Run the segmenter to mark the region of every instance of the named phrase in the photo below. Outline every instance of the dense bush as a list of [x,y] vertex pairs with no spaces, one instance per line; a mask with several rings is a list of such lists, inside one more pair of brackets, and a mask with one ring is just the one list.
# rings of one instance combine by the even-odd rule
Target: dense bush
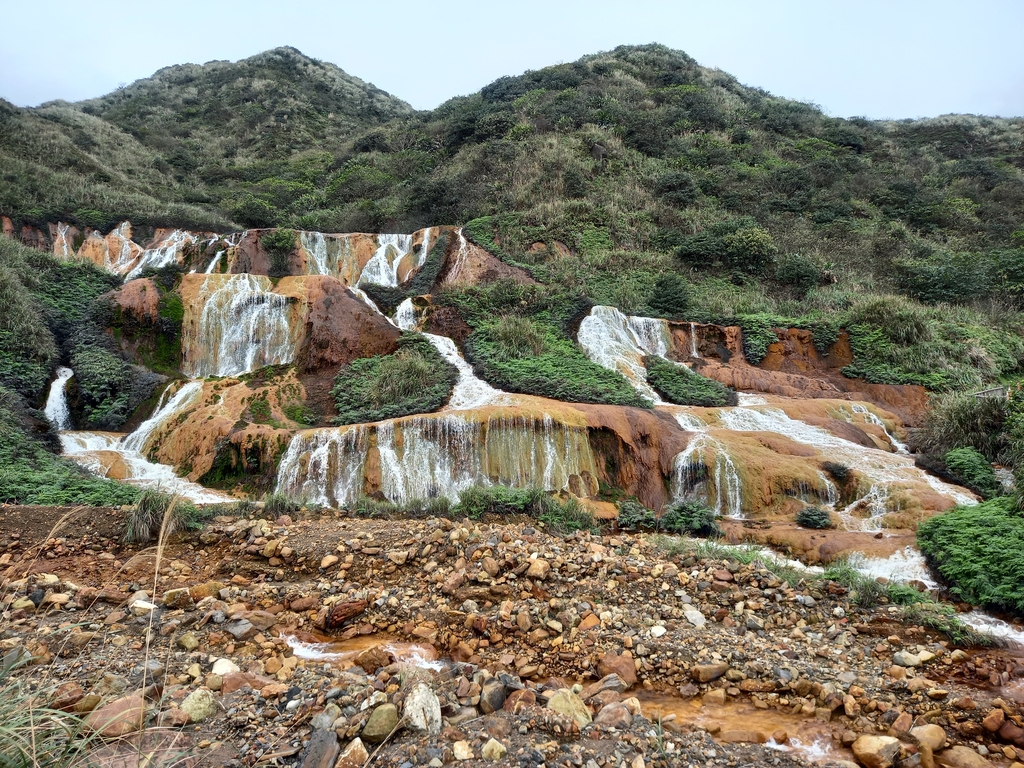
[[846,482],[851,475],[851,469],[847,466],[838,462],[826,461],[821,466],[824,471],[831,475],[836,482],[842,484]]
[[677,320],[685,318],[689,305],[689,283],[677,273],[668,273],[658,277],[647,300],[647,304],[654,316]]
[[1008,402],[1002,398],[978,397],[967,394],[952,394],[934,400],[922,428],[914,436],[916,447],[938,457],[944,456],[951,450],[961,448],[974,448],[988,461],[1008,461],[1008,437],[1006,433],[1006,423],[1009,415]]
[[458,377],[457,369],[442,358],[435,348],[420,334],[403,334],[398,343],[398,349],[394,354],[358,359],[343,367],[337,374],[332,392],[339,412],[333,423],[342,424],[370,422],[419,413],[426,413],[438,410],[447,403]]
[[985,498],[990,498],[999,494],[1001,490],[1001,486],[989,461],[978,451],[972,447],[951,449],[944,455],[944,461],[949,471],[958,478],[961,483]]
[[1014,508],[1012,500],[1002,497],[971,507],[958,507],[951,511],[924,521],[918,526],[918,544],[932,566],[949,586],[951,594],[957,599],[982,607],[1024,615],[1024,581],[1020,576],[1024,568],[1024,519]]
[[643,361],[647,371],[647,382],[667,401],[675,404],[708,407],[718,407],[736,405],[739,399],[735,392],[719,382],[706,378],[680,364],[674,363],[660,357],[646,356]]
[[683,501],[667,507],[658,520],[658,529],[668,533],[702,537],[718,537],[722,535],[715,512],[699,502]]
[[798,297],[803,298],[814,288],[818,286],[823,280],[823,274],[821,269],[814,260],[799,254],[791,253],[780,257],[777,262],[775,269],[775,277],[778,282],[792,289]]
[[297,234],[294,230],[285,228],[278,228],[265,233],[260,237],[260,243],[270,258],[270,268],[268,274],[272,277],[279,277],[288,274],[288,259],[297,246]]
[[619,528],[629,530],[652,529],[657,528],[657,519],[654,511],[647,508],[634,498],[630,498],[619,501],[618,508],[617,524]]
[[818,507],[805,507],[796,514],[796,520],[797,524],[805,528],[816,529],[827,529],[833,527],[831,516],[828,510]]

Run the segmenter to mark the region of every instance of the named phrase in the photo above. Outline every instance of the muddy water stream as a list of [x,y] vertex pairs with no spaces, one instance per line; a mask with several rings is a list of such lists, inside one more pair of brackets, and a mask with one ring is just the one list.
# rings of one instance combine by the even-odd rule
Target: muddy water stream
[[720,706],[705,705],[698,699],[685,700],[669,694],[640,691],[635,694],[640,701],[644,716],[653,722],[661,721],[663,727],[670,731],[678,728],[695,727],[707,730],[718,743],[761,743],[810,763],[820,763],[832,760],[853,760],[852,752],[839,746],[830,725],[819,720],[774,709],[758,709],[745,700],[726,703]]

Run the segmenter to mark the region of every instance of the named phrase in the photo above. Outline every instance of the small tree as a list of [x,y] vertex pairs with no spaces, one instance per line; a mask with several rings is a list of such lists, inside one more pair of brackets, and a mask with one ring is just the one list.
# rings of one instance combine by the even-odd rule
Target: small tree
[[648,299],[648,305],[657,315],[671,319],[680,319],[686,314],[690,302],[688,282],[679,274],[670,272],[662,275],[657,279]]
[[725,246],[727,259],[730,267],[752,274],[764,274],[772,264],[778,251],[777,247],[770,233],[761,227],[749,227],[724,236],[723,241]]

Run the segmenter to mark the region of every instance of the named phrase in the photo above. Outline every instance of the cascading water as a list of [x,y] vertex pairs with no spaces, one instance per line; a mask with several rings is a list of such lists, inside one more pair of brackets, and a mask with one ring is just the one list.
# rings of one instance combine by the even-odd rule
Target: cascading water
[[198,398],[202,391],[202,383],[198,381],[190,381],[181,386],[172,396],[168,397],[169,388],[163,393],[153,414],[132,433],[124,437],[121,445],[126,449],[144,455],[148,452],[150,438],[162,425],[175,415],[191,406]]
[[[890,489],[899,485],[923,481],[937,491],[961,504],[975,504],[975,500],[954,487],[939,480],[916,468],[912,459],[906,456],[876,449],[866,448],[836,436],[825,430],[791,418],[779,408],[751,404],[733,408],[724,408],[719,410],[719,422],[724,429],[745,432],[769,432],[783,435],[793,441],[816,448],[828,459],[853,467],[869,481],[870,485],[861,498],[842,510],[837,510],[847,526],[869,530],[877,529],[881,522],[881,516],[890,511]],[[854,516],[854,510],[864,508],[870,513],[868,519],[862,521]]]
[[695,323],[691,322],[690,325],[690,346],[691,358],[700,359],[697,341],[697,332]]
[[[428,333],[421,334],[434,346],[445,360],[457,368],[459,377],[445,410],[462,410],[478,408],[500,402],[506,393],[496,389],[477,377],[472,368],[459,352],[453,340],[447,337]],[[415,308],[411,300],[407,298],[397,308],[393,323],[403,330],[410,331],[415,330],[418,322]]]
[[553,491],[568,489],[574,477],[595,476],[597,471],[586,428],[561,424],[546,415],[538,417],[497,413],[483,420],[479,413],[465,412],[407,418],[345,428],[312,430],[295,434],[280,464],[277,490],[330,505],[347,506],[355,502],[364,491],[367,457],[375,438],[380,460],[380,488],[386,499],[397,502],[436,497],[455,499],[461,490],[474,485],[500,484],[518,487],[538,486]]
[[218,250],[205,271],[205,274],[212,274],[218,271],[220,262],[225,252],[224,250]]
[[196,242],[198,238],[189,232],[181,230],[174,230],[162,243],[159,247],[146,250],[140,256],[135,264],[125,275],[125,280],[131,280],[138,276],[145,268],[149,267],[158,269],[178,262],[181,251],[186,246]]
[[392,234],[382,234],[377,236],[377,249],[363,269],[358,281],[357,285],[372,284],[394,287],[399,284],[398,271],[401,260],[412,250],[412,235]]
[[859,404],[853,404],[851,408],[854,414],[858,414],[862,416],[866,422],[880,427],[888,440],[898,453],[905,454],[909,454],[910,452],[907,446],[896,438],[889,430],[886,424],[876,415],[869,410],[866,406]]
[[231,497],[205,488],[176,475],[172,467],[149,461],[144,454],[149,450],[151,438],[195,402],[202,390],[201,382],[188,382],[169,397],[166,390],[162,395],[156,411],[134,432],[128,435],[113,433],[64,431],[60,435],[63,453],[80,465],[101,476],[109,476],[112,466],[118,465],[117,477],[132,485],[144,488],[151,488],[179,495],[193,502],[202,504],[231,502]]
[[462,270],[467,262],[469,253],[469,244],[461,227],[456,232],[458,240],[458,244],[453,265],[449,271],[449,275],[459,277]]
[[45,415],[60,432],[71,428],[70,414],[67,402],[66,393],[67,381],[74,376],[72,369],[63,366],[57,368],[57,376],[51,384],[44,411]]
[[74,250],[68,238],[69,236],[70,224],[58,223],[56,229],[56,234],[54,240],[53,253],[60,258],[69,258],[74,255]]
[[291,363],[297,352],[297,330],[292,323],[292,300],[285,296],[272,292],[272,283],[268,277],[247,274],[209,275],[199,293],[202,308],[198,318],[190,317],[192,310],[187,306],[183,328],[184,372],[193,377],[234,376],[265,366]]
[[652,318],[628,317],[612,306],[595,306],[579,325],[578,340],[588,357],[597,364],[623,374],[640,393],[656,404],[664,403],[647,382],[643,359],[645,355],[666,356],[669,345],[667,321]]
[[718,515],[743,519],[742,499],[742,481],[733,460],[722,443],[709,433],[707,424],[691,413],[676,410],[673,414],[683,430],[697,432],[696,436],[674,459],[671,486],[674,500],[682,500],[692,496],[704,487],[703,494]]
[[300,232],[300,243],[310,257],[307,266],[307,273],[317,275],[328,275],[332,274],[329,266],[326,240],[323,234],[319,232]]

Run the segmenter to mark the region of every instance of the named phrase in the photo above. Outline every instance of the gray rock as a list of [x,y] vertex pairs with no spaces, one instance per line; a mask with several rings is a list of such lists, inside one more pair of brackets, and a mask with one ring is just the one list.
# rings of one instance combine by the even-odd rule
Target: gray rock
[[411,729],[434,736],[440,733],[442,723],[440,701],[427,683],[418,683],[407,695],[403,708],[403,715]]

